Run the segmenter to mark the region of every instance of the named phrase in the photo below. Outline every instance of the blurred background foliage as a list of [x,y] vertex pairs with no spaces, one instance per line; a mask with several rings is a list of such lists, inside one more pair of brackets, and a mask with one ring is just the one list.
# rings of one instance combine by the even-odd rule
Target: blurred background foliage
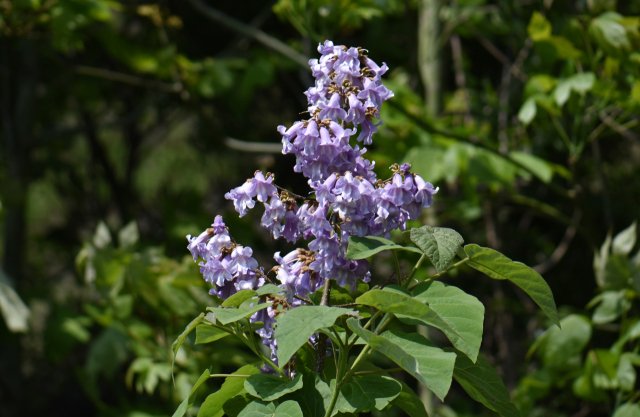
[[[533,266],[549,281],[563,317],[563,330],[554,329],[518,289],[473,279],[471,271],[447,279],[480,298],[487,308],[483,353],[501,374],[525,416],[609,416],[617,404],[640,398],[634,366],[638,365],[640,257],[634,253],[636,226],[625,229],[640,214],[640,2],[607,0],[297,0],[221,2],[198,0],[126,1],[96,0],[1,0],[0,5],[0,201],[2,265],[0,287],[0,415],[81,415],[142,417],[171,415],[203,368],[230,373],[251,358],[229,338],[209,344],[184,343],[173,364],[172,343],[194,316],[214,302],[194,262],[187,256],[185,234],[197,234],[221,213],[238,241],[254,248],[254,255],[268,268],[274,251],[293,249],[288,243],[272,242],[259,226],[261,212],[239,219],[223,196],[259,168],[275,173],[278,184],[300,193],[306,190],[302,176],[290,175],[294,160],[281,154],[276,126],[293,124],[307,104],[303,92],[313,83],[306,62],[323,39],[367,48],[375,61],[389,64],[387,84],[397,95],[382,111],[383,126],[369,150],[380,177],[387,178],[393,162],[411,162],[418,173],[440,187],[435,206],[425,211],[421,223],[455,228],[468,240],[501,250],[505,255]],[[432,416],[490,415],[454,387],[444,406],[422,391]],[[384,282],[393,272],[384,258],[374,264],[374,282]],[[640,416],[638,405],[623,411]],[[401,415],[400,410],[390,409],[384,415]]]

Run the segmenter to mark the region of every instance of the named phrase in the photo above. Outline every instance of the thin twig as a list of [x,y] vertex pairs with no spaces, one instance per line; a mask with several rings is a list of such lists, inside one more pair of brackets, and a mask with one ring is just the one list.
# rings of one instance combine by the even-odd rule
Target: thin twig
[[80,74],[111,80],[128,84],[171,93],[179,93],[181,90],[181,84],[170,84],[149,80],[128,74],[113,71],[104,69],[85,66],[76,66],[75,71]]
[[238,150],[245,152],[268,153],[282,153],[282,144],[274,143],[249,142],[227,137],[224,140],[224,144],[230,148]]
[[404,369],[399,367],[397,368],[388,369],[384,369],[369,371],[362,371],[356,372],[353,374],[354,376],[359,375],[371,374],[384,373],[388,373],[401,371]]
[[582,216],[582,211],[577,207],[572,217],[571,223],[567,229],[561,241],[549,258],[543,262],[532,268],[540,274],[543,274],[556,265],[563,257],[566,253],[569,246],[576,232]]
[[252,26],[242,22],[215,9],[207,5],[201,0],[190,0],[191,4],[207,18],[225,26],[248,37],[252,38],[266,46],[282,54],[301,65],[307,67],[309,59],[299,52],[279,40]]
[[311,300],[304,297],[298,295],[294,295],[294,298],[298,299],[302,301],[306,302],[311,305],[315,305],[314,304]]

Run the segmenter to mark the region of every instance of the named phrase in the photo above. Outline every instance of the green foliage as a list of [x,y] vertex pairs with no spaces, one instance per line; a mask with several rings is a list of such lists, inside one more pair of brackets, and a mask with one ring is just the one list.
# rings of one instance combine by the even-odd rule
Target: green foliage
[[291,380],[284,378],[266,374],[258,374],[250,377],[245,380],[244,386],[248,393],[265,401],[272,401],[281,397],[284,395],[302,388],[302,383],[301,374],[298,374]]
[[353,315],[353,311],[343,309],[334,307],[318,306],[301,306],[287,312],[279,321],[275,333],[276,340],[281,341],[278,346],[278,362],[285,365],[301,346],[305,344],[314,333],[323,328],[332,326],[339,317],[346,315]]
[[515,262],[505,256],[494,250],[489,248],[483,248],[477,245],[473,244],[471,245],[466,245],[464,249],[470,260],[466,264],[484,273],[492,278],[502,280],[509,280],[525,291],[540,307],[545,314],[555,323],[560,326],[556,309],[556,305],[551,290],[546,282],[539,274],[529,267],[519,262]]
[[423,226],[423,227],[411,230],[411,239],[429,258],[438,272],[443,272],[449,265],[456,255],[459,249],[464,242],[463,238],[455,230],[444,228],[433,228],[429,226]]
[[[633,301],[638,297],[631,277],[638,268],[630,255],[636,242],[636,222],[612,238],[610,234],[594,257],[594,271],[601,293],[590,301],[586,308],[594,308],[591,320],[584,316],[576,314],[567,315],[560,322],[561,329],[554,326],[546,330],[531,347],[529,355],[536,352],[541,359],[541,367],[535,374],[548,376],[543,383],[544,389],[534,388],[526,378],[521,381],[515,395],[522,409],[527,410],[547,395],[552,387],[569,388],[572,395],[594,402],[607,402],[612,394],[621,399],[614,415],[633,415],[635,403],[627,402],[635,388],[636,376],[635,366],[640,366],[635,339],[639,336],[637,312]],[[604,349],[593,346],[597,340],[613,340],[610,346]],[[619,322],[614,329],[616,335],[613,339],[606,336],[608,329],[604,326]],[[623,270],[606,266],[624,264]],[[615,274],[625,273],[622,277]]]

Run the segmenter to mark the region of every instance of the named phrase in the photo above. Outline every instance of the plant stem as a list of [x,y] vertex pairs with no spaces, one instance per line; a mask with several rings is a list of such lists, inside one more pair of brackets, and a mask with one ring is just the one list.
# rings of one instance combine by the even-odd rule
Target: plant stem
[[398,283],[402,285],[402,278],[400,269],[399,264],[398,258],[396,252],[397,251],[391,251],[393,255],[396,270],[396,274],[398,281]]
[[427,258],[426,254],[422,254],[422,255],[415,265],[411,272],[406,281],[403,285],[404,286],[408,288],[416,273],[425,259]]
[[397,368],[388,369],[384,369],[369,371],[364,371],[356,372],[352,375],[362,375],[369,374],[386,373],[402,371],[404,369],[399,367]]
[[[319,375],[321,375],[323,371],[326,358],[326,351],[327,337],[324,333],[320,333],[316,350],[316,354],[314,371]],[[322,297],[320,303],[321,306],[325,306],[329,305],[331,284],[331,279],[325,279]]]
[[466,258],[452,265],[443,271],[425,280],[425,282],[429,282],[435,280],[449,272],[451,270],[460,266],[470,260],[470,258]]
[[[340,389],[348,379],[351,375],[346,376],[343,378],[347,364],[349,350],[348,347],[346,349],[342,349],[340,353],[340,359],[339,366],[337,370],[336,379],[336,384],[334,388],[330,404],[325,413],[325,417],[330,417],[332,413],[336,403],[339,395]],[[358,360],[356,358],[356,363]],[[354,362],[354,367],[356,364]]]

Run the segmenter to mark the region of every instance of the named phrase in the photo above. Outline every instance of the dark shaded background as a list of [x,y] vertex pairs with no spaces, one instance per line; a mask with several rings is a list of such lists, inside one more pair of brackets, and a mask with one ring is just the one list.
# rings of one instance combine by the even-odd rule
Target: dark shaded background
[[[640,206],[640,144],[636,122],[640,100],[637,20],[629,20],[629,45],[610,45],[588,29],[608,9],[629,17],[640,14],[637,2],[594,1],[475,1],[393,0],[240,2],[61,0],[0,1],[0,107],[1,133],[0,187],[3,282],[13,287],[31,311],[26,327],[0,326],[0,415],[171,415],[202,368],[212,365],[229,372],[250,359],[226,340],[207,347],[189,345],[187,358],[177,361],[177,391],[166,374],[172,358],[171,343],[193,317],[207,305],[207,287],[186,253],[185,234],[197,234],[222,213],[237,241],[252,247],[263,266],[271,265],[274,250],[291,251],[291,245],[273,241],[259,226],[261,212],[239,219],[224,194],[260,169],[274,173],[279,185],[300,193],[307,191],[303,176],[292,173],[294,158],[278,153],[278,125],[290,126],[307,106],[303,92],[313,83],[309,71],[300,65],[300,57],[316,57],[316,43],[328,38],[339,44],[367,47],[373,60],[389,64],[388,85],[397,95],[381,112],[385,124],[369,149],[379,176],[387,178],[390,164],[409,160],[420,175],[441,187],[434,204],[418,223],[455,228],[467,241],[496,248],[511,258],[536,267],[551,286],[562,315],[581,311],[597,291],[592,266],[593,253],[610,231],[618,232],[639,217]],[[500,282],[484,280],[469,272],[445,279],[477,297],[487,306],[483,351],[511,389],[538,364],[523,360],[532,341],[549,325],[524,293]],[[526,126],[517,118],[524,101],[536,94],[553,97],[539,75],[561,79],[582,71],[593,71],[598,81],[588,94],[572,93],[565,107],[539,97],[536,118]],[[573,396],[568,382],[535,399],[532,415],[610,415],[616,395],[596,404]],[[535,12],[546,16],[557,36],[572,44],[577,56],[526,30]],[[481,409],[455,385],[446,408],[440,407],[439,415],[478,415]],[[513,150],[537,157],[529,172],[513,164]],[[386,280],[391,270],[384,256],[374,262],[374,282]],[[616,336],[605,333],[591,341],[592,346],[608,347]],[[285,45],[278,51],[266,45],[261,34]],[[561,131],[566,132],[574,149],[564,145]]]

